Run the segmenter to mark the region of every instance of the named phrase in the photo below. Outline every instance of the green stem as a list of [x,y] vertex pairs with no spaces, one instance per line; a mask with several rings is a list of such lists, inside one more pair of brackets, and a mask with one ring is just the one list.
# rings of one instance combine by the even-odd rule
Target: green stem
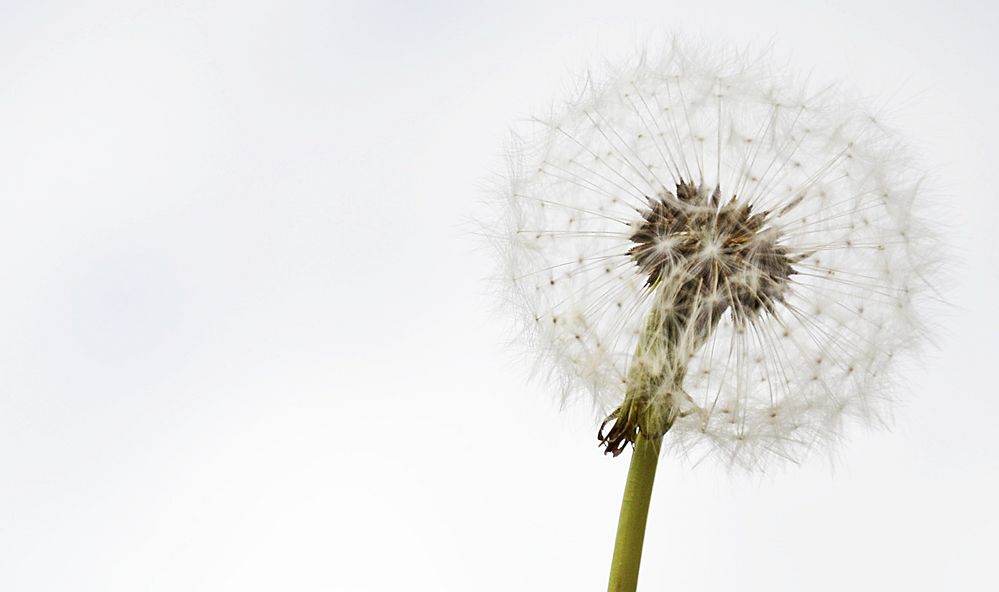
[[636,590],[648,513],[662,438],[661,436],[650,440],[639,434],[634,444],[634,448],[621,507],[609,582],[608,592],[632,592]]

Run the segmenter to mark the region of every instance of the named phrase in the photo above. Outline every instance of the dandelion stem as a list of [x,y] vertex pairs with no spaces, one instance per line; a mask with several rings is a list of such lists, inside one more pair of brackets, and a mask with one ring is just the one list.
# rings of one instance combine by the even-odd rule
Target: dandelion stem
[[608,592],[632,592],[636,590],[648,513],[661,444],[662,436],[649,439],[640,434],[635,442],[622,502],[609,581]]

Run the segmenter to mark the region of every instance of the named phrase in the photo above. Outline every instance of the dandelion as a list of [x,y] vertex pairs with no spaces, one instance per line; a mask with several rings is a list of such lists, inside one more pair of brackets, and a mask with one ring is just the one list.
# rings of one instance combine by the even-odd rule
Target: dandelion
[[892,361],[924,333],[916,311],[926,290],[932,239],[918,216],[920,178],[893,133],[874,116],[838,97],[835,87],[816,88],[740,55],[720,57],[687,52],[675,44],[658,56],[646,55],[601,77],[591,75],[575,98],[536,122],[532,137],[520,140],[504,195],[505,225],[500,238],[505,265],[504,277],[527,341],[559,384],[564,398],[588,398],[600,415],[598,438],[606,453],[616,456],[634,446],[612,571],[611,590],[634,590],[652,482],[661,447],[695,463],[709,456],[736,467],[761,468],[776,459],[799,461],[807,452],[836,439],[846,418],[878,423],[889,409]]

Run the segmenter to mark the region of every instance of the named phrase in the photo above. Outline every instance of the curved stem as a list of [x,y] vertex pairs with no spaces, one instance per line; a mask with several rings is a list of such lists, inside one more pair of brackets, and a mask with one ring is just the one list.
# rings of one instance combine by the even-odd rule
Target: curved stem
[[639,435],[635,442],[621,508],[608,588],[608,592],[632,592],[636,590],[648,513],[661,444],[662,436],[648,440],[644,435]]

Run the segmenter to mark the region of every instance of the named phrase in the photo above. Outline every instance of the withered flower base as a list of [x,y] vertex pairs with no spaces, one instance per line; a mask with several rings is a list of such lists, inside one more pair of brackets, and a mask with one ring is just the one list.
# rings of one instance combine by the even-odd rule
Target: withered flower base
[[754,214],[750,203],[740,203],[735,196],[722,204],[718,185],[712,192],[682,180],[674,192],[662,191],[657,199],[647,198],[649,204],[630,239],[635,245],[627,252],[647,278],[645,286],[652,291],[653,304],[629,368],[624,402],[605,419],[597,434],[607,453],[617,456],[641,434],[654,441],[662,437],[682,410],[675,402],[689,397],[682,391],[689,351],[700,349],[727,310],[735,323],[744,326],[764,311],[772,313],[782,299],[791,275],[795,273],[792,263],[804,255],[793,257],[779,244],[780,234],[767,224],[768,211]]

